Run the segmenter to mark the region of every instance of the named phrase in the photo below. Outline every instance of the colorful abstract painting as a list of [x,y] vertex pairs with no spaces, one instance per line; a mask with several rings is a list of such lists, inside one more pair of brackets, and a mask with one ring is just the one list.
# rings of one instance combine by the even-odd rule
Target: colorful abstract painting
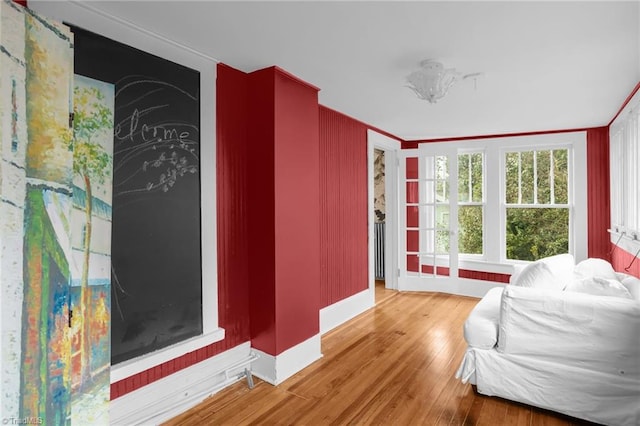
[[2,2],[0,6],[0,121],[2,125],[0,136],[0,226],[0,371],[0,411],[3,417],[18,418],[21,404],[20,387],[21,352],[22,342],[22,313],[24,288],[23,281],[23,241],[24,203],[26,187],[25,164],[25,153],[27,136],[26,117],[25,80],[26,76],[24,51],[25,43],[25,17],[18,8]]
[[110,386],[110,311],[112,188],[113,124],[114,108],[114,85],[77,75],[74,79],[73,158],[73,198],[71,214],[71,235],[72,257],[71,267],[70,306],[75,315],[72,323],[71,361],[72,424],[108,424],[108,409]]
[[[17,127],[26,129],[12,143],[10,150],[2,152],[24,168],[24,174],[3,188],[3,192],[12,193],[22,214],[22,242],[12,241],[23,250],[5,254],[23,267],[21,281],[13,290],[21,292],[21,303],[18,307],[8,300],[1,303],[17,310],[15,317],[20,319],[20,345],[12,347],[18,352],[10,355],[10,359],[19,360],[19,370],[12,373],[20,379],[8,389],[11,400],[18,398],[17,403],[11,402],[9,418],[19,421],[26,419],[40,419],[48,424],[65,424],[70,416],[69,367],[70,342],[67,324],[70,247],[68,218],[70,205],[73,156],[69,148],[70,133],[69,124],[70,91],[72,78],[73,55],[71,33],[62,26],[43,19],[13,4],[6,2],[2,4],[3,22],[3,44],[5,30],[13,35],[5,39],[11,43],[15,63],[19,57],[24,78],[16,84],[16,99],[24,99],[24,110],[17,110]],[[12,26],[5,26],[5,14],[12,17]],[[3,288],[7,277],[2,277]]]
[[[0,120],[2,124],[0,174],[0,329],[1,379],[0,406],[3,422],[13,424],[108,424],[110,345],[110,263],[113,108],[114,86],[78,77],[74,88],[73,67],[73,35],[64,25],[49,21],[9,1],[0,2]],[[70,120],[71,106],[76,117]]]

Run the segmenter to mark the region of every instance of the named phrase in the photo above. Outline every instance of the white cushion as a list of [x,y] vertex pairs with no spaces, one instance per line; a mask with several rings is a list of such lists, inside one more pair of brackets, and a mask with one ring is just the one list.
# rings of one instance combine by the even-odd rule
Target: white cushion
[[575,266],[575,260],[572,254],[565,253],[540,259],[539,262],[546,264],[554,275],[557,275],[559,279],[562,283],[561,288],[563,288],[573,280]]
[[545,263],[537,261],[526,266],[518,276],[512,285],[519,287],[540,288],[554,290],[562,290],[566,284],[560,275],[553,274],[549,266]]
[[640,278],[624,273],[617,272],[616,275],[618,279],[626,288],[632,296],[636,301],[640,301]]
[[527,265],[528,264],[514,264],[513,267],[513,271],[511,275],[509,280],[509,284],[514,284],[522,271]]
[[486,295],[482,298],[470,313],[464,325],[464,337],[469,346],[482,349],[491,349],[496,345],[498,337],[498,326],[500,314],[500,310],[501,298],[504,287],[497,287],[489,290]]
[[612,280],[619,280],[611,264],[607,260],[596,258],[589,258],[582,261],[577,264],[574,271],[578,277],[576,278],[595,277],[599,277]]
[[616,279],[614,280],[595,276],[577,279],[569,284],[564,290],[567,291],[577,292],[590,294],[598,296],[612,296],[633,299],[633,297],[626,287]]

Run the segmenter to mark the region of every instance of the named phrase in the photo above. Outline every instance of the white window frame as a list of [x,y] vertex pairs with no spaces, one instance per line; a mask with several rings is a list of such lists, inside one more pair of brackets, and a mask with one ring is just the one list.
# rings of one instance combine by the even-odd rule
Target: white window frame
[[[560,143],[558,144],[514,147],[513,149],[505,148],[502,149],[501,161],[500,165],[503,178],[501,182],[502,216],[501,214],[502,229],[504,234],[503,245],[503,259],[506,261],[519,261],[515,259],[507,259],[506,226],[506,213],[508,208],[561,208],[569,210],[569,251],[572,252],[572,239],[575,238],[575,232],[572,233],[575,207],[573,200],[573,191],[574,193],[573,178],[571,175],[573,160],[573,145]],[[568,171],[568,192],[567,203],[539,203],[538,198],[537,171],[536,163],[537,152],[555,150],[567,150]],[[507,203],[506,196],[506,155],[512,153],[522,153],[525,152],[533,152],[534,169],[533,198],[533,203],[522,203],[521,185],[519,183],[519,195],[517,203]],[[552,202],[554,197],[553,190],[553,182],[550,182],[551,186],[551,194]],[[521,183],[521,169],[518,178]],[[553,162],[553,155],[550,160]],[[549,180],[552,180],[553,174]]]
[[634,252],[640,248],[640,133],[640,91],[638,91],[622,110],[611,124],[609,129],[610,143],[610,176],[611,242],[627,251]]
[[484,152],[484,186],[483,239],[484,255],[460,255],[459,265],[461,269],[508,274],[512,273],[512,265],[523,261],[506,259],[506,234],[505,225],[504,186],[503,182],[505,175],[504,158],[505,152],[516,150],[534,150],[570,148],[569,159],[569,200],[573,207],[570,217],[570,235],[569,250],[577,261],[586,260],[588,248],[586,131],[578,131],[476,139],[445,142],[432,142],[436,144],[447,144],[456,148],[459,153],[474,152]]
[[[486,237],[485,233],[486,199],[486,156],[484,150],[480,149],[458,149],[458,162],[459,164],[460,155],[465,155],[480,154],[482,158],[482,201],[478,202],[470,201],[460,201],[460,193],[458,193],[458,206],[480,206],[482,210],[482,229],[483,233],[482,244],[482,254],[462,253],[461,251],[459,254],[460,259],[480,260],[484,259],[486,250],[485,243]],[[470,200],[474,199],[470,188],[469,188]],[[457,228],[459,228],[459,224],[456,224]],[[471,183],[471,179],[469,179],[470,185]]]
[[[586,143],[586,131],[531,135],[525,136],[504,138],[498,152],[500,164],[499,170],[500,206],[498,213],[499,220],[500,262],[517,263],[522,262],[517,260],[510,260],[506,258],[506,231],[505,227],[506,219],[505,186],[506,171],[505,166],[505,156],[507,152],[519,151],[537,151],[559,149],[569,149],[568,162],[568,192],[568,202],[570,207],[569,220],[569,251],[577,261],[586,260],[588,251],[587,194],[587,166]],[[494,187],[489,182],[488,187]]]

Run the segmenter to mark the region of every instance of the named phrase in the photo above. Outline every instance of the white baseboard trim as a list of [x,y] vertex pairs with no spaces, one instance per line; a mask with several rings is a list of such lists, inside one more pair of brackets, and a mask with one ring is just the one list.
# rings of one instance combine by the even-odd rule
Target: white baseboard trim
[[275,356],[266,353],[256,349],[252,349],[252,352],[259,357],[252,365],[252,374],[273,385],[277,385],[309,365],[322,357],[321,348],[321,342],[320,333],[303,342]]
[[375,306],[375,292],[371,289],[367,289],[324,308],[320,310],[320,333],[323,334],[342,324],[369,309]]
[[250,365],[253,360],[249,341],[163,378],[113,400],[110,404],[110,425],[124,425],[122,426],[159,424],[172,418],[195,406],[209,396],[221,390],[225,387],[243,378],[245,368],[251,369]]
[[427,279],[414,277],[399,279],[399,291],[412,291],[439,292],[481,298],[492,288],[505,286],[507,284],[497,282],[460,278],[453,280],[445,278],[441,279]]

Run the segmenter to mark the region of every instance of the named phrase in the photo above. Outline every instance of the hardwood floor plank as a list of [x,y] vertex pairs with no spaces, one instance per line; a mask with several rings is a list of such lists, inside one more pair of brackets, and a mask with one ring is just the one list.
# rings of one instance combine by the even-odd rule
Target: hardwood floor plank
[[501,401],[495,398],[486,398],[483,405],[482,410],[477,418],[476,424],[479,426],[489,426],[500,425],[504,424],[506,413],[506,408],[505,404],[502,404]]
[[[385,416],[376,419],[382,421],[391,420],[392,417],[402,424],[424,424],[428,421],[431,425],[437,418],[439,413],[431,412],[433,405],[443,390],[443,386],[453,375],[450,366],[452,359],[450,344],[441,344],[442,336],[449,334],[451,325],[459,314],[458,309],[454,308],[449,310],[443,317],[443,321],[436,323],[425,333],[424,342],[428,348],[426,352],[415,351],[414,353],[418,358],[408,360],[414,365],[418,366],[416,372],[410,378],[401,394],[396,395],[395,399],[390,402],[397,410],[384,409]],[[422,410],[410,409],[415,406],[416,402],[422,403]],[[459,342],[460,349],[464,351],[463,342]]]
[[201,416],[205,424],[250,424],[260,417],[265,415],[284,400],[290,397],[290,394],[265,382],[261,382],[242,398],[236,401],[236,403],[227,405],[217,412],[211,412]]
[[481,416],[486,398],[485,398],[475,393],[470,406],[463,423],[465,425],[479,425],[478,420]]
[[460,425],[467,424],[465,421],[475,399],[475,394],[471,386],[460,383],[458,385],[459,390],[453,397],[451,412],[445,413],[444,411],[442,415],[449,418],[448,425]]
[[461,383],[454,376],[467,346],[462,335],[463,323],[479,299],[438,293],[406,292],[387,296],[379,305],[326,334],[321,338],[324,357],[276,387],[257,379],[255,388],[249,390],[243,380],[207,399],[199,405],[166,423],[170,426],[275,424],[298,425],[492,425],[536,426],[544,424],[564,426],[581,423],[565,416],[497,398],[476,394],[470,385]]
[[529,407],[522,404],[514,404],[508,403],[504,424],[507,426],[514,426],[526,424],[531,424],[531,410]]

